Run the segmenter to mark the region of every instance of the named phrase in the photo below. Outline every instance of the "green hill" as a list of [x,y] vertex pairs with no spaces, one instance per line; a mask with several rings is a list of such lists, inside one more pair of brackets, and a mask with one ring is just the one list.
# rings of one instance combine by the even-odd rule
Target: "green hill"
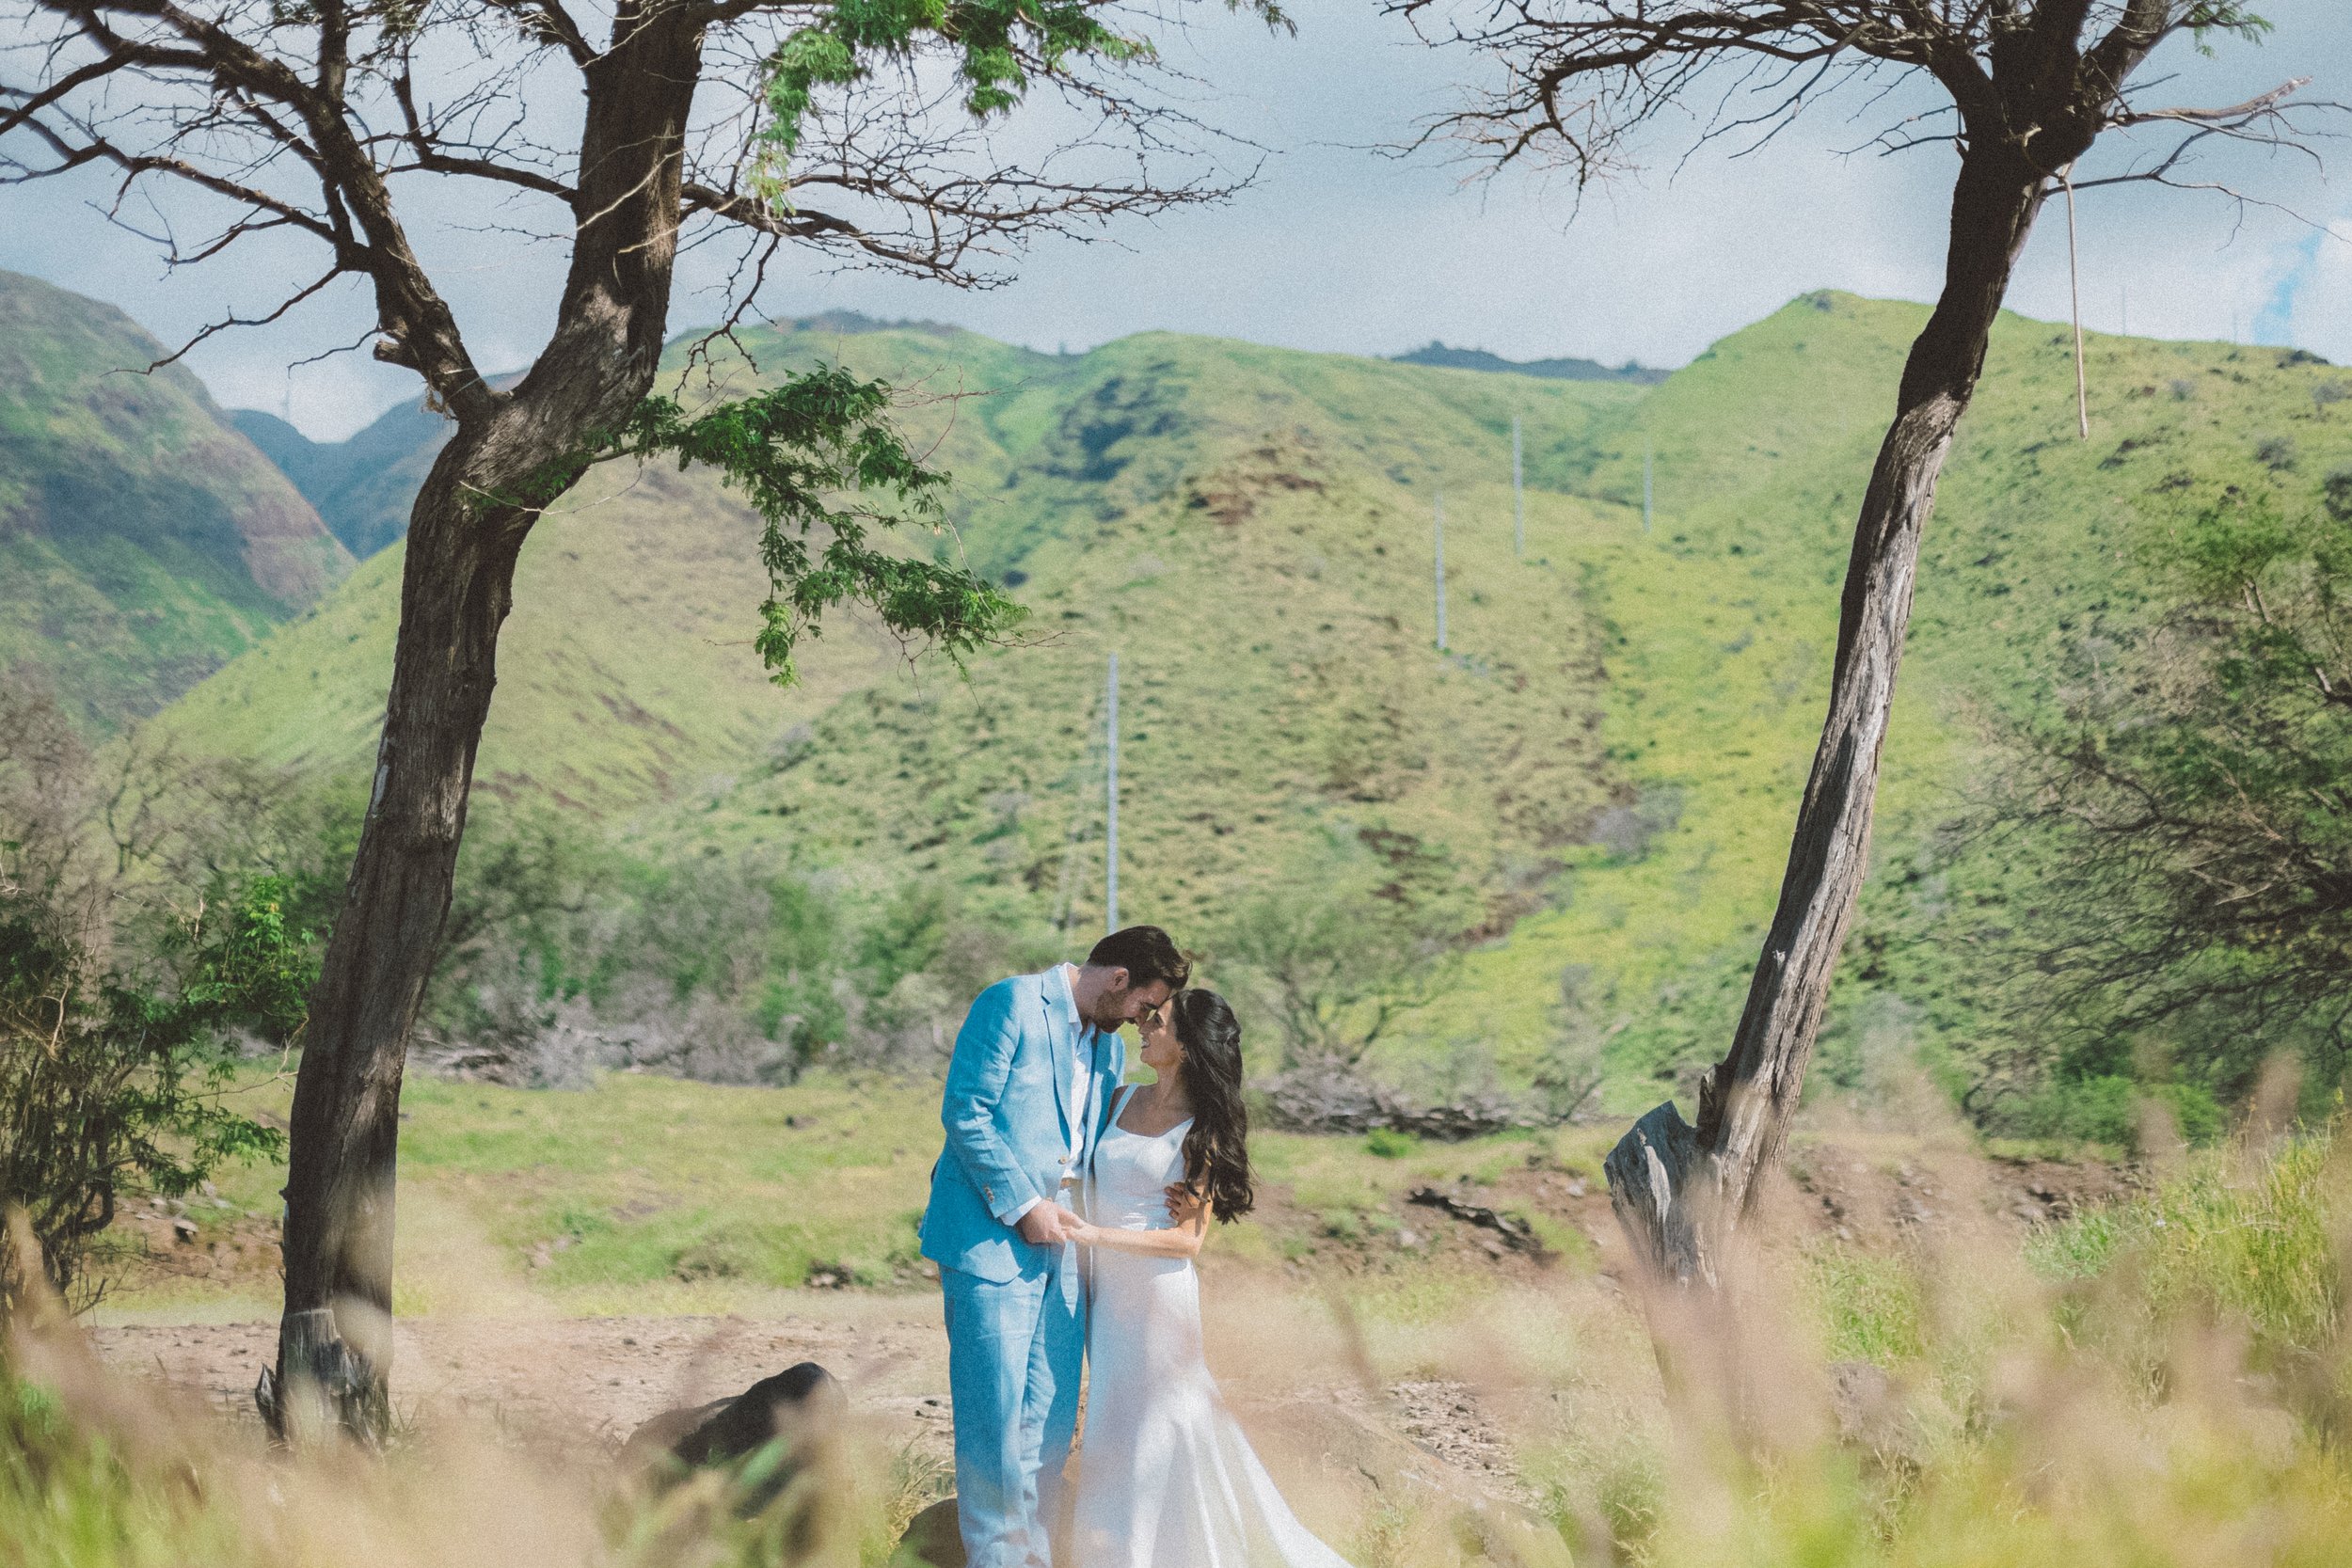
[[154,711],[263,636],[271,626],[314,602],[350,568],[350,559],[305,500],[223,416],[192,374],[177,367],[139,374],[166,351],[119,310],[28,277],[0,272],[0,669],[46,688],[92,734]]
[[233,410],[230,418],[310,500],[333,533],[356,559],[365,560],[404,535],[411,504],[451,429],[446,418],[419,404],[403,404],[342,442],[314,442],[278,417],[256,410]]
[[[669,850],[772,849],[863,898],[914,885],[951,892],[1003,929],[1089,931],[1101,921],[1100,688],[1107,654],[1122,656],[1122,914],[1208,935],[1236,897],[1307,877],[1301,865],[1335,843],[1467,894],[1463,961],[1388,1047],[1392,1070],[1524,1079],[1558,1032],[1563,974],[1573,975],[1617,1069],[1612,1101],[1635,1106],[1722,1047],[1773,895],[1824,693],[1851,519],[1921,308],[1820,293],[1733,336],[1660,386],[1548,380],[1144,334],[1073,357],[1034,355],[942,327],[845,331],[834,323],[746,339],[760,370],[825,356],[908,388],[907,418],[958,478],[954,537],[941,543],[1009,585],[1033,612],[1021,645],[981,656],[963,678],[837,623],[813,651],[803,689],[781,694],[762,682],[747,645],[755,594],[748,519],[698,474],[602,474],[531,542],[482,765],[490,792],[574,802]],[[2075,438],[2067,333],[2007,317],[1929,533],[1863,935],[1932,915],[1999,866],[1956,863],[1939,835],[1977,773],[1983,721],[2043,699],[2074,653],[2135,627],[2147,600],[2129,544],[2152,499],[2258,483],[2312,490],[2352,457],[2341,372],[2273,350],[2092,339],[2092,441]],[[393,547],[308,616],[187,697],[173,721],[217,745],[358,773],[381,705],[400,557]],[[1824,1056],[1834,1073],[1885,1045],[1960,1037],[1968,1004],[1932,962],[1896,973],[1866,958],[1850,965]],[[1434,649],[1430,508],[1443,491],[1452,648]],[[1512,416],[1526,421],[1527,555],[1513,555],[1507,460]],[[1655,524],[1643,529],[1645,456],[1653,459]]]
[[[1028,853],[1014,877],[1057,883],[1078,813],[1095,813],[1093,707],[1109,637],[1128,642],[1132,771],[1140,781],[1178,756],[1201,800],[1236,789],[1264,798],[1234,815],[1250,830],[1184,829],[1247,858],[1319,818],[1285,798],[1300,788],[1458,846],[1485,865],[1566,841],[1597,810],[1590,628],[1577,604],[1465,562],[1454,588],[1457,626],[1510,622],[1509,647],[1459,666],[1419,656],[1431,638],[1426,488],[1471,452],[1506,441],[1511,409],[1525,409],[1538,467],[1634,395],[1618,386],[1539,383],[1167,337],[1141,337],[1073,358],[1031,354],[938,327],[838,332],[820,325],[745,337],[762,368],[832,356],[905,388],[908,419],[959,480],[953,547],[1009,584],[1036,613],[1022,646],[977,660],[968,684],[945,666],[912,667],[846,617],[811,650],[803,689],[776,692],[747,648],[759,590],[749,516],[700,473],[600,473],[537,532],[526,551],[480,773],[493,794],[543,794],[611,816],[675,802],[725,802],[692,831],[785,843],[808,861],[851,860],[932,835],[918,823],[938,788],[970,788],[957,811],[1020,817]],[[394,624],[399,547],[370,561],[328,604],[192,694],[171,720],[189,737],[268,759],[356,773],[371,750]],[[832,809],[767,800],[834,770],[802,768],[846,723],[868,748],[931,732],[970,774],[950,784],[890,764],[840,821],[781,834],[779,811],[817,822]],[[1557,734],[1532,744],[1509,737],[1513,691],[1565,716]],[[1142,803],[1131,833],[1139,897],[1159,877],[1157,816]],[[953,736],[993,727],[1018,732],[1021,759]],[[889,881],[918,861],[864,867]],[[1391,541],[1358,549],[1368,524]],[[1510,827],[1485,826],[1500,800]]]
[[[1826,293],[1804,299],[1723,342],[1645,398],[1578,486],[1601,505],[1547,546],[1572,559],[1612,626],[1606,736],[1637,792],[1674,807],[1675,825],[1632,863],[1596,851],[1566,879],[1559,903],[1473,958],[1448,1003],[1423,1021],[1428,1036],[1530,1047],[1547,1037],[1563,967],[1589,965],[1626,1027],[1613,1047],[1619,1066],[1646,1079],[1613,1090],[1620,1110],[1688,1079],[1728,1038],[1778,886],[1791,821],[1820,729],[1851,522],[1921,307]],[[1896,721],[1887,746],[1874,874],[1822,1051],[1831,1073],[1860,1071],[1857,1057],[1889,1046],[1966,1049],[1979,1024],[1935,937],[1953,904],[1994,895],[2010,846],[1951,844],[1945,829],[1980,792],[1985,727],[2053,698],[2084,651],[2127,642],[2149,610],[2152,589],[2131,546],[2170,499],[2217,496],[2225,485],[2276,485],[2303,505],[2315,503],[2325,475],[2352,466],[2345,373],[2293,351],[2092,336],[2088,352],[2092,439],[2075,434],[2070,334],[2063,327],[2008,315],[1996,332],[1981,392],[1961,432],[1926,539]],[[1644,452],[1655,452],[1656,529],[1643,536],[1639,507]],[[1899,927],[1915,945],[1899,974],[1881,969],[1876,943]]]

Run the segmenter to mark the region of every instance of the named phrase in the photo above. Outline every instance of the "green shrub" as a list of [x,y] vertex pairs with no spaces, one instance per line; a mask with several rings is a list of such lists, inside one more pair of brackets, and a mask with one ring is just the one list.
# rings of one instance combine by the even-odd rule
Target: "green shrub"
[[2138,1138],[2137,1086],[2128,1076],[2098,1075],[2051,1081],[2026,1100],[2015,1117],[2018,1132],[2026,1137],[2100,1144],[2117,1148],[2134,1148]]
[[[0,1201],[23,1208],[53,1287],[78,1306],[96,1298],[84,1271],[88,1253],[129,1191],[185,1194],[225,1161],[277,1151],[283,1134],[230,1108],[224,1097],[235,1058],[224,1039],[231,1029],[252,1029],[270,1038],[289,1039],[299,1025],[316,968],[310,936],[286,923],[281,879],[260,878],[241,889],[222,888],[175,922],[159,954],[166,971],[153,978],[129,975],[102,964],[85,931],[39,890],[0,877]],[[24,1287],[0,1263],[0,1307]]]
[[2013,1115],[2004,1118],[2020,1136],[2069,1143],[2089,1143],[2138,1152],[2143,1138],[2145,1102],[2153,1101],[2167,1113],[2183,1138],[2194,1148],[2212,1145],[2226,1130],[2226,1115],[2217,1098],[2203,1085],[2176,1082],[2144,1084],[2125,1074],[2093,1074],[2050,1081],[2025,1100]]
[[1407,1157],[1414,1153],[1419,1146],[1418,1140],[1409,1133],[1395,1129],[1383,1127],[1372,1130],[1366,1136],[1364,1146],[1368,1153],[1383,1159],[1396,1159]]
[[2150,1098],[2165,1108],[2184,1139],[2193,1147],[2202,1148],[2212,1145],[2221,1136],[2226,1125],[2224,1110],[2211,1091],[2200,1085],[2177,1083],[2155,1085],[2147,1091]]
[[2242,1324],[2265,1353],[2316,1353],[2334,1343],[2344,1319],[2344,1284],[2331,1240],[2342,1222],[2339,1175],[2332,1169],[2339,1128],[2292,1139],[2267,1157],[2253,1158],[2237,1146],[2198,1155],[2187,1170],[2142,1198],[2090,1211],[2042,1233],[2030,1244],[2029,1259],[2044,1276],[2070,1281],[2104,1281],[2129,1268],[2138,1287],[2122,1296],[2131,1312],[2158,1326],[2185,1317],[2217,1319]]

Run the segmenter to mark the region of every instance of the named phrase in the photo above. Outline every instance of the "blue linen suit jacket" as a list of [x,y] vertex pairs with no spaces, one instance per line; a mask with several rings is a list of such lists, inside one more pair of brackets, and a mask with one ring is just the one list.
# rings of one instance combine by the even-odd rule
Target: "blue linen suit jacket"
[[1092,1044],[1096,1111],[1084,1134],[1076,1165],[1068,1165],[1073,1123],[1086,1116],[1086,1107],[1070,1103],[1074,1055],[1084,1030],[1068,1002],[1067,981],[1049,972],[1003,979],[981,993],[968,1013],[953,1047],[941,1110],[946,1146],[933,1171],[930,1193],[920,1231],[920,1254],[943,1266],[1002,1284],[1047,1271],[1060,1251],[1025,1243],[1012,1227],[1030,1198],[1056,1202],[1066,1169],[1083,1174],[1124,1075],[1124,1042],[1116,1031],[1097,1032]]

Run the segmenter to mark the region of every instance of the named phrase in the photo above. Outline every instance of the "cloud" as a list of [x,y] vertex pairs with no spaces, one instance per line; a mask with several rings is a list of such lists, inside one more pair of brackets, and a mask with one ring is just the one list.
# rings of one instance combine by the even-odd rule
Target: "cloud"
[[[1434,338],[1521,358],[1567,354],[1673,366],[1797,294],[1819,287],[1929,299],[1941,284],[1950,153],[1846,154],[1906,103],[1831,102],[1772,145],[1742,158],[1717,144],[1690,156],[1692,126],[1663,125],[1646,147],[1648,169],[1584,198],[1531,173],[1466,183],[1464,166],[1377,150],[1452,102],[1476,61],[1412,44],[1394,20],[1351,0],[1305,0],[1295,40],[1215,8],[1165,41],[1169,60],[1200,80],[1202,117],[1274,151],[1256,183],[1229,205],[1119,228],[1104,244],[1041,244],[1009,287],[978,293],[787,257],[761,303],[779,317],[834,308],[944,320],[1050,351],[1153,328],[1227,335],[1296,348],[1393,354]],[[2352,360],[2352,248],[2264,208],[2241,213],[2220,197],[2134,187],[2086,194],[2081,205],[2085,313],[2094,328],[2217,339],[2260,332]],[[119,303],[167,340],[188,335],[226,308],[252,309],[308,261],[295,245],[256,252],[236,269],[165,273],[151,247],[97,216],[103,184],[85,181],[0,191],[0,262]],[[358,339],[371,318],[356,286],[275,327],[208,343],[192,360],[224,402],[283,410],[313,436],[337,436],[416,390],[414,378],[350,353],[289,372],[290,362]],[[518,367],[534,352],[562,280],[562,255],[493,230],[478,187],[415,182],[412,225],[487,368]],[[2167,90],[2184,101],[2225,103],[2352,56],[2352,8],[2336,0],[2271,0],[2278,29],[2267,48],[2223,47],[2212,60],[2181,49]],[[2352,215],[2301,160],[2221,159],[2209,170],[2350,228]],[[2062,318],[2069,299],[2062,211],[2051,210],[2022,260],[2010,302],[2029,314]],[[678,326],[712,319],[721,259],[691,253],[681,261]]]
[[2352,215],[2309,234],[2300,245],[2283,248],[2269,293],[2255,325],[2258,341],[2304,347],[2340,363],[2352,362]]

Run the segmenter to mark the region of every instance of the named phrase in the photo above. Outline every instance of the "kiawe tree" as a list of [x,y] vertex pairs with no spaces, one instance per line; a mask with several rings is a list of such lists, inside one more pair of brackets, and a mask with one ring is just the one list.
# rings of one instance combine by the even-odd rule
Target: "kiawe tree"
[[[1842,595],[1828,716],[1802,800],[1779,899],[1730,1048],[1702,1080],[1695,1128],[1668,1101],[1641,1117],[1607,1161],[1613,1208],[1637,1250],[1666,1279],[1713,1286],[1722,1246],[1753,1204],[1794,1116],[1836,961],[1867,868],[1875,791],[1919,558],[1939,475],[1975,390],[2010,275],[2043,205],[2054,194],[2133,181],[2203,186],[2192,160],[2218,144],[2296,145],[2306,119],[2336,106],[2305,99],[2299,80],[2238,104],[2205,108],[2151,105],[2134,81],[2161,47],[2258,39],[2268,24],[2235,0],[1389,0],[1427,40],[1487,55],[1499,78],[1433,127],[1496,164],[1563,163],[1581,185],[1617,167],[1649,122],[1708,94],[1710,131],[1772,132],[1842,83],[1903,77],[1941,94],[1934,112],[1906,119],[1881,137],[1888,150],[1940,147],[1954,156],[1944,286],[1902,368],[1893,416],[1863,498]],[[2169,136],[2119,138],[2129,152],[2113,171],[2077,180],[2073,171],[2105,136],[2137,130]]]
[[[1227,195],[1203,131],[1158,79],[1145,15],[1105,0],[17,0],[0,66],[0,183],[103,175],[119,215],[153,230],[176,269],[268,246],[265,276],[307,245],[317,264],[263,312],[222,318],[179,352],[227,327],[275,320],[351,282],[366,301],[375,357],[415,372],[454,427],[411,512],[389,692],[364,827],[311,1006],[293,1112],[285,1234],[285,1307],[277,1366],[256,1391],[274,1424],[314,1410],[366,1432],[386,1413],[398,1103],[406,1043],[451,904],[452,879],[518,554],[537,519],[595,461],[618,456],[713,465],[764,517],[761,656],[787,679],[795,643],[834,605],[863,603],[891,630],[964,651],[1001,633],[1013,607],[960,565],[885,546],[876,530],[939,520],[939,481],[894,434],[887,388],[828,368],[791,376],[749,399],[695,411],[654,395],[681,246],[736,240],[726,330],[785,249],[967,286],[991,282],[1010,246]],[[458,219],[474,228],[532,229],[569,252],[545,346],[511,386],[487,379],[421,233]],[[1273,0],[1250,0],[1260,19],[1280,24]]]

